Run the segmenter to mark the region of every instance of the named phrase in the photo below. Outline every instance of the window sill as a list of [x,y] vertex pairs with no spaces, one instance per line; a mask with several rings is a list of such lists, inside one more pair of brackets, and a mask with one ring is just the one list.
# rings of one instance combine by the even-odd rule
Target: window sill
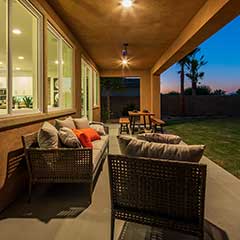
[[72,109],[68,110],[60,110],[52,112],[46,113],[36,113],[23,115],[19,116],[17,115],[13,116],[9,116],[5,118],[0,119],[0,131],[11,129],[13,128],[31,124],[31,123],[35,123],[44,121],[52,119],[66,116],[75,114],[76,112],[76,110]]

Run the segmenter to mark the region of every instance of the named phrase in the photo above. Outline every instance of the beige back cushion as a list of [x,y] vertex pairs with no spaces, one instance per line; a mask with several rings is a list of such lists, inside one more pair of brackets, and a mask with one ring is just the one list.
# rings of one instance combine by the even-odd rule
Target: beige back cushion
[[101,124],[97,124],[93,123],[95,124],[90,124],[90,128],[94,129],[100,136],[102,136],[106,135],[104,128],[105,127]]
[[56,119],[55,121],[55,125],[57,129],[59,129],[65,127],[71,129],[72,129],[76,128],[73,120],[72,117],[69,117],[64,120]]
[[132,139],[129,143],[126,148],[125,154],[130,156],[145,157],[161,159],[175,160],[182,161],[195,162],[199,162],[203,154],[205,147],[204,145],[181,145],[157,143],[149,142],[144,141],[136,139]]
[[136,139],[135,138],[127,135],[119,135],[118,137],[118,141],[121,153],[124,155],[126,154],[126,149],[128,145],[131,141],[132,139]]
[[47,122],[44,122],[42,126],[38,132],[38,143],[40,148],[58,148],[60,143],[59,141],[58,132],[56,128],[54,126]]
[[87,118],[88,117],[83,117],[81,118],[75,118],[73,119],[77,129],[79,129],[90,128],[89,121]]
[[138,135],[137,138],[141,140],[145,140],[151,142],[165,143],[170,144],[179,144],[181,142],[181,138],[179,136],[171,134],[152,133],[143,133]]
[[81,147],[81,143],[80,142],[76,136],[70,128],[64,127],[60,129],[58,133],[59,135],[59,137],[63,145],[70,148],[79,148]]

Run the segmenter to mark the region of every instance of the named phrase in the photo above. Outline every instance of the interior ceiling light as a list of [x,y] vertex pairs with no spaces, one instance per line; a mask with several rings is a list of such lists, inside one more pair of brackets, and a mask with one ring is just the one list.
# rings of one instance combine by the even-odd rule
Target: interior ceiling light
[[126,8],[130,8],[132,6],[133,2],[132,0],[122,0],[122,6]]
[[4,63],[0,62],[0,66],[1,65]]
[[[56,64],[59,64],[59,61],[57,60],[53,62]],[[62,61],[62,64],[64,64],[64,61]]]
[[25,58],[22,56],[18,56],[19,61],[20,60],[23,60]]
[[19,67],[14,68],[18,71],[19,70],[21,70],[21,68]]
[[13,29],[12,32],[17,35],[20,35],[22,33],[20,29]]

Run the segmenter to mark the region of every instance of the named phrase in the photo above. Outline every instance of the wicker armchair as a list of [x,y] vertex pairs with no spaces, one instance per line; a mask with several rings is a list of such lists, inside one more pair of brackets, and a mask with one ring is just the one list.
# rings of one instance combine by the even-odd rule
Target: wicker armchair
[[[108,152],[109,144],[107,144],[99,160],[99,163],[95,169],[93,170],[92,149],[86,148],[79,149],[73,148],[69,148],[47,149],[39,148],[37,142],[37,137],[38,133],[35,132],[21,137],[22,139],[25,151],[25,158],[26,158],[29,176],[29,197],[28,201],[30,202],[31,198],[32,186],[35,183],[85,183],[88,185],[89,193],[89,203],[91,203],[92,192],[96,183],[98,177],[102,169],[103,164]],[[108,130],[106,127],[105,130],[108,134]]]
[[199,237],[199,239],[203,239],[204,208],[206,177],[206,166],[201,164],[184,162],[171,161],[132,157],[117,155],[109,155],[108,159],[109,167],[112,208],[111,221],[111,239],[114,240],[114,231],[115,219],[117,219],[174,230]]

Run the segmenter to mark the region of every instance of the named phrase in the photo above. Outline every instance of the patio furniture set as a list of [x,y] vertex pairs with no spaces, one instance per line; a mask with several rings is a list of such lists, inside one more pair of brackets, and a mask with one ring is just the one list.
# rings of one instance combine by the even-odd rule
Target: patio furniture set
[[[145,110],[146,111],[130,111],[128,112],[129,118],[125,117],[119,119],[120,129],[120,133],[121,135],[124,131],[125,132],[129,134],[130,130],[133,135],[135,132],[136,125],[137,125],[139,129],[142,124],[144,128],[145,129],[147,129],[147,119],[149,124],[149,129],[153,131],[154,132],[158,132],[158,128],[160,128],[160,132],[163,133],[163,127],[165,124],[166,123],[162,120],[155,117],[154,118],[155,114]],[[136,122],[140,119],[139,123]],[[142,123],[141,122],[142,119]]]
[[[106,158],[108,155],[109,174],[111,198],[111,239],[114,240],[114,225],[116,219],[144,224],[157,227],[170,229],[196,236],[203,240],[204,205],[206,180],[206,166],[198,163],[204,152],[204,146],[191,146],[179,144],[182,139],[178,136],[156,133],[148,133],[140,134],[136,137],[121,134],[118,138],[121,151],[120,155],[109,154],[109,128],[102,123],[96,122],[90,122],[85,118],[74,119],[70,117],[64,120],[56,120],[55,128],[51,123],[45,122],[39,131],[22,137],[24,146],[29,175],[29,201],[31,197],[31,191],[33,183],[84,183],[88,185],[89,203],[96,183]],[[122,124],[132,124],[135,113],[129,121],[125,119]],[[142,116],[148,116],[149,120],[154,115],[138,113]]]

